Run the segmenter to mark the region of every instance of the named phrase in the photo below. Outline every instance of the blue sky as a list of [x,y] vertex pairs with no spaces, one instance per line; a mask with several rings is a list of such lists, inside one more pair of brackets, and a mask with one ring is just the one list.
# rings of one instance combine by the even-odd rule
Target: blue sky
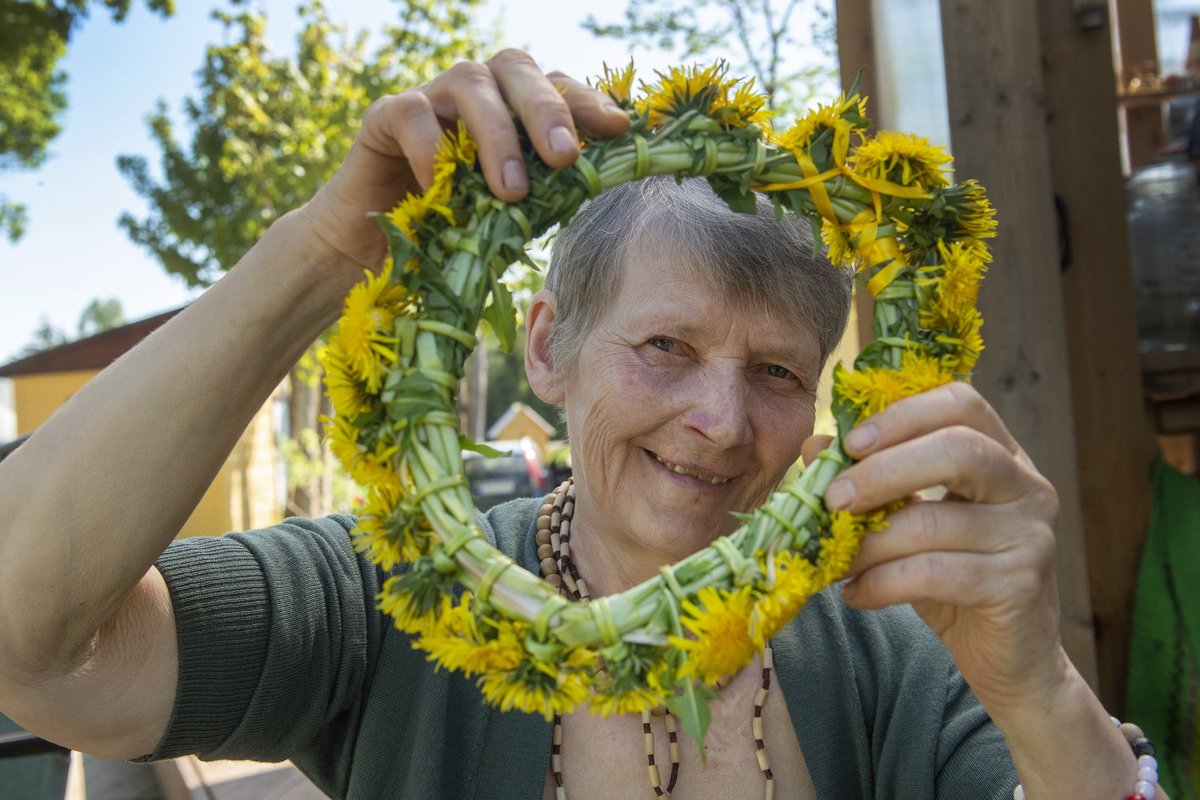
[[[205,46],[219,37],[219,26],[208,18],[214,2],[179,2],[176,16],[163,20],[145,10],[141,0],[137,0],[124,25],[113,24],[105,13],[98,11],[76,31],[63,64],[68,74],[69,107],[62,119],[63,132],[51,145],[51,156],[39,171],[28,173],[0,172],[0,189],[28,206],[30,220],[25,237],[16,246],[0,240],[0,364],[8,361],[30,341],[42,318],[73,335],[81,311],[93,298],[119,298],[130,321],[180,305],[195,295],[180,280],[168,276],[146,252],[132,244],[115,223],[123,210],[144,216],[146,207],[115,169],[117,155],[141,154],[157,165],[158,152],[146,135],[145,118],[160,97],[176,112],[183,97],[195,91],[194,71],[201,65]],[[629,56],[618,42],[596,40],[579,26],[589,12],[606,21],[617,21],[624,3],[594,1],[551,3],[528,0],[488,0],[480,19],[483,24],[499,24],[504,44],[527,47],[543,67],[560,69],[580,77],[597,74],[603,61],[620,64]],[[394,7],[390,0],[345,0],[328,4],[333,17],[354,27],[372,27],[391,17]],[[279,49],[291,49],[297,0],[268,0],[269,36]],[[637,60],[643,76],[671,62],[666,56],[640,53]]]

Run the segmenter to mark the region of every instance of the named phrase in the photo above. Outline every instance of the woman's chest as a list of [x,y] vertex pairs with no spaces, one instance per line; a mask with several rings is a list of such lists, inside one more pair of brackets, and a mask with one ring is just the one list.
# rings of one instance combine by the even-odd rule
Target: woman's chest
[[[745,669],[711,706],[712,720],[705,739],[706,758],[701,758],[695,742],[680,730],[677,735],[678,773],[671,795],[678,800],[719,797],[731,800],[762,800],[769,775],[774,784],[774,796],[813,800],[816,796],[782,692],[775,685],[762,705],[760,725],[755,723],[755,695],[760,683],[757,665]],[[650,755],[642,719],[631,715],[603,719],[584,712],[564,717],[559,751],[562,779],[568,800],[589,800],[618,797],[654,797],[650,775]],[[654,762],[662,789],[668,788],[673,768],[667,721],[664,717],[652,717],[650,723]],[[557,782],[552,765],[543,794],[544,800],[555,800]]]

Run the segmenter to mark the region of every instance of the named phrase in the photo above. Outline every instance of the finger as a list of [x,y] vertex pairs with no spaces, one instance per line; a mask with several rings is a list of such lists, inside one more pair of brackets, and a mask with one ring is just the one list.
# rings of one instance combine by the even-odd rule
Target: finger
[[951,425],[961,425],[977,430],[998,442],[1011,453],[1020,453],[1020,447],[991,405],[969,384],[954,382],[939,388],[897,401],[859,425],[846,436],[844,446],[848,454],[855,458],[861,458],[897,443],[923,435]]
[[618,135],[624,132],[630,127],[631,121],[628,114],[603,93],[560,72],[550,72],[547,77],[553,82],[570,108],[577,127],[596,138],[606,138]]
[[509,49],[500,52],[487,62],[503,97],[521,121],[539,156],[549,165],[556,168],[566,167],[573,163],[579,152],[579,142],[570,106],[557,86],[544,74],[529,55],[519,50]]
[[959,425],[934,431],[918,438],[905,441],[869,456],[843,472],[826,491],[825,500],[828,507],[861,513],[933,487],[942,486],[960,497],[976,502],[1005,503],[1029,495],[1045,494],[1047,500],[1053,496],[1053,489],[1022,455],[1015,455],[995,439],[974,429]]
[[871,535],[864,538],[859,552],[851,566],[849,574],[856,575],[883,563],[924,552],[951,551],[993,554],[1008,552],[1015,548],[1036,548],[1042,557],[1052,557],[1054,540],[1050,525],[1042,520],[1019,526],[1014,525],[1013,506],[952,502],[925,502],[917,501],[888,516],[884,535]]
[[515,202],[524,197],[529,187],[520,147],[517,129],[491,69],[485,65],[473,62],[459,62],[421,90],[428,98],[437,117],[444,121],[463,120],[477,145],[478,161],[488,186],[496,196],[507,202]]
[[1012,555],[996,556],[970,552],[927,551],[888,561],[864,571],[844,586],[843,593],[847,602],[858,608],[875,609],[906,603],[915,605],[933,603],[966,608],[976,608],[1006,604],[1019,605],[1022,600],[1040,595],[1043,582],[1039,572],[1022,563]]
[[359,144],[380,155],[390,158],[403,157],[423,190],[427,189],[433,180],[433,161],[442,131],[442,126],[428,98],[417,89],[382,98],[371,105],[364,115],[363,125],[359,135]]
[[819,454],[829,446],[833,439],[832,436],[818,434],[809,437],[802,443],[801,454],[805,466],[812,464]]

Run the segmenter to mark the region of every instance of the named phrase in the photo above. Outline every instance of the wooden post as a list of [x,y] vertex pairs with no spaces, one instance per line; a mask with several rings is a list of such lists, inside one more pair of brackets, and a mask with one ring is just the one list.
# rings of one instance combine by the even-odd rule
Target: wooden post
[[[1157,74],[1160,68],[1157,55],[1153,4],[1148,0],[1110,0],[1113,31],[1110,35],[1116,51],[1119,70],[1109,70],[1123,88],[1140,72],[1152,71]],[[1155,102],[1147,104],[1128,104],[1122,107],[1120,113],[1126,161],[1124,166],[1128,171],[1153,162],[1165,142],[1161,104]]]
[[1122,714],[1136,573],[1149,521],[1153,435],[1145,415],[1121,162],[1110,26],[1083,30],[1068,3],[1038,3],[1052,183],[1065,211],[1070,255],[1062,278],[1080,486],[1096,638],[1101,697],[1113,714]]
[[[868,98],[869,106],[868,112],[874,120],[882,118],[886,113],[886,99],[878,95],[877,88],[873,30],[872,0],[836,0],[836,31],[842,91],[849,91],[857,76],[861,93]],[[855,317],[859,348],[874,340],[872,305],[871,298],[856,285],[855,290]]]
[[951,139],[958,176],[978,178],[987,188],[1001,220],[1001,236],[996,240],[995,263],[981,291],[980,306],[987,321],[984,330],[987,350],[979,365],[974,383],[996,408],[1036,464],[1058,490],[1061,506],[1058,524],[1058,572],[1062,611],[1062,636],[1069,655],[1094,688],[1099,682],[1093,639],[1061,281],[1050,151],[1048,143],[1038,20],[1040,4],[1032,0],[941,0],[943,42]]

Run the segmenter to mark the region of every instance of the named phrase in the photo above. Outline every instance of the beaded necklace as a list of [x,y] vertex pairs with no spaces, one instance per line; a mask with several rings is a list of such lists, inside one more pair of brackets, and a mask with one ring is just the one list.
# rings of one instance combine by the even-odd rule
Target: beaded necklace
[[[571,557],[570,545],[571,525],[575,504],[575,490],[573,478],[568,478],[547,497],[539,510],[536,528],[537,555],[542,576],[565,597],[585,603],[591,599],[588,587]],[[676,721],[663,705],[642,713],[642,725],[649,783],[656,797],[669,797],[677,782],[680,760]],[[758,765],[764,776],[764,800],[774,800],[774,780],[766,750],[763,711],[770,687],[773,655],[769,644],[762,652],[762,684],[756,692],[751,726],[756,748],[755,753]],[[563,729],[561,714],[554,714],[551,756],[551,768],[555,783],[556,800],[567,800],[562,771],[562,751]],[[663,717],[669,744],[670,770],[667,785],[663,787],[655,753],[655,741],[651,723],[654,717]],[[730,676],[718,681],[718,686],[723,689],[733,680]],[[597,671],[604,670],[602,661]]]

